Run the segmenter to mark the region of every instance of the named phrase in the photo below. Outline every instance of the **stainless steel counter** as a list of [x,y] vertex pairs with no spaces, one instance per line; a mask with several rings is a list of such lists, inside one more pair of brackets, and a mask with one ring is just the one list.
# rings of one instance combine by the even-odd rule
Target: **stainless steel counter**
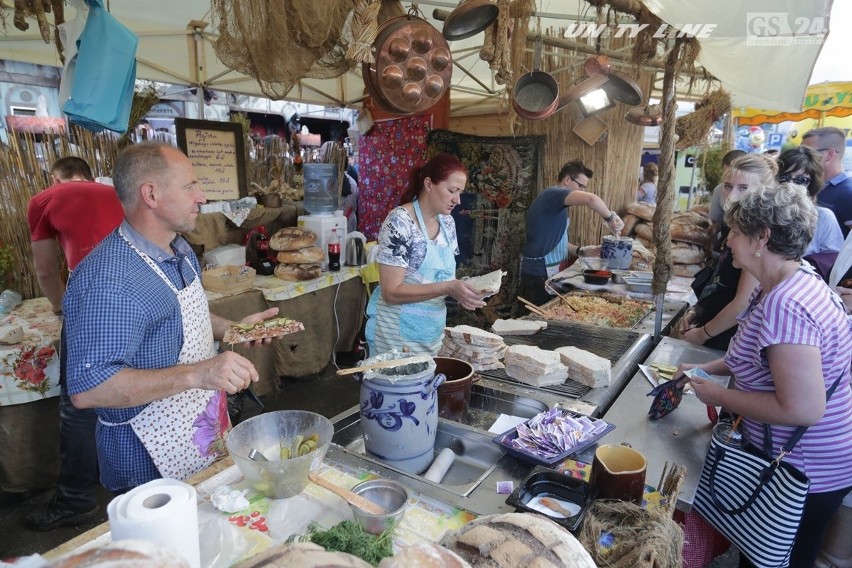
[[[653,398],[646,395],[653,388],[641,372],[637,371],[603,418],[617,426],[616,430],[606,436],[601,442],[613,444],[627,443],[644,455],[647,461],[646,482],[656,486],[659,481],[666,461],[686,466],[687,470],[686,477],[678,499],[677,508],[683,511],[690,511],[708,445],[710,441],[712,425],[708,419],[706,406],[697,399],[694,394],[685,393],[679,407],[666,416],[654,422],[646,416]],[[683,363],[703,363],[723,356],[725,352],[691,344],[685,341],[664,337],[647,358],[645,364],[658,363],[676,365]]]

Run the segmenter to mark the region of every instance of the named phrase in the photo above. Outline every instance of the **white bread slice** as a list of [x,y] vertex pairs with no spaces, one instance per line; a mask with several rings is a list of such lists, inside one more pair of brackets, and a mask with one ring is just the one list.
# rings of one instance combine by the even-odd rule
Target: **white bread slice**
[[543,375],[555,372],[565,372],[567,377],[568,368],[563,365],[559,354],[553,351],[543,350],[535,346],[521,345],[514,345],[509,347],[504,355],[504,364],[509,365],[524,369],[532,373],[537,373]]
[[560,369],[544,374],[533,371],[507,363],[505,371],[508,376],[529,385],[538,387],[561,384],[568,378],[567,368],[563,367]]
[[475,289],[484,294],[483,299],[493,295],[499,292],[502,283],[502,279],[507,273],[506,271],[496,270],[484,275],[468,278],[463,281],[468,284],[472,285]]
[[471,349],[469,345],[465,348],[451,341],[445,337],[440,349],[438,350],[438,354],[442,357],[454,357],[470,363],[495,362],[503,358],[503,353],[507,350],[504,344],[502,348],[491,350],[480,350],[476,348]]
[[454,342],[461,344],[465,344],[483,347],[499,347],[504,344],[503,337],[468,325],[459,325],[454,327],[446,327],[444,331],[446,337],[452,338]]
[[611,382],[611,361],[585,350],[572,346],[559,347],[554,351],[560,355],[562,363],[568,367],[569,375],[571,379],[592,388],[609,387]]
[[498,319],[493,323],[491,328],[493,332],[502,336],[521,335],[531,335],[547,327],[547,322],[542,320],[502,319]]
[[0,343],[10,345],[19,343],[25,339],[25,335],[21,326],[13,324],[8,324],[6,325],[0,326]]

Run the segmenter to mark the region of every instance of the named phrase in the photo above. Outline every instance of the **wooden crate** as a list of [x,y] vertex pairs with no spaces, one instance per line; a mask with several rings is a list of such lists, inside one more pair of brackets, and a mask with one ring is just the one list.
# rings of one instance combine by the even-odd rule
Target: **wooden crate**
[[234,293],[246,291],[253,287],[256,271],[252,268],[245,266],[226,265],[202,271],[202,284],[205,289],[213,292],[222,293]]

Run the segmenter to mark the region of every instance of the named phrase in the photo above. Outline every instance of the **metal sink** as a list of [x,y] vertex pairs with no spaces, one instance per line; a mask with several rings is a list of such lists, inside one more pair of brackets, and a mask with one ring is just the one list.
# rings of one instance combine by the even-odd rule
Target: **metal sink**
[[519,394],[496,388],[486,381],[473,385],[470,404],[467,414],[459,422],[486,432],[501,414],[530,418],[549,408],[548,403]]
[[[457,456],[440,484],[443,489],[460,496],[466,496],[476,488],[494,469],[497,463],[504,455],[503,450],[492,442],[492,437],[486,434],[451,421],[439,419],[434,452],[435,457],[443,448],[450,448]],[[386,463],[366,451],[360,419],[360,413],[356,407],[353,412],[335,422],[335,433],[332,439],[332,446],[337,445],[347,453],[369,461],[405,476],[415,478],[427,483],[432,483],[421,476],[405,472]]]

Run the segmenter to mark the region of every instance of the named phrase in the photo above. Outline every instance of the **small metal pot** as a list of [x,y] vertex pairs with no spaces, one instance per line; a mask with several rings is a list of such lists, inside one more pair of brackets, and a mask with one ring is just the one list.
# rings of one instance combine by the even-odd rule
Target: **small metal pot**
[[513,107],[519,116],[532,120],[542,119],[548,117],[556,111],[559,100],[559,87],[553,76],[540,70],[542,44],[540,34],[536,39],[534,55],[533,70],[521,76],[514,85],[512,101]]

